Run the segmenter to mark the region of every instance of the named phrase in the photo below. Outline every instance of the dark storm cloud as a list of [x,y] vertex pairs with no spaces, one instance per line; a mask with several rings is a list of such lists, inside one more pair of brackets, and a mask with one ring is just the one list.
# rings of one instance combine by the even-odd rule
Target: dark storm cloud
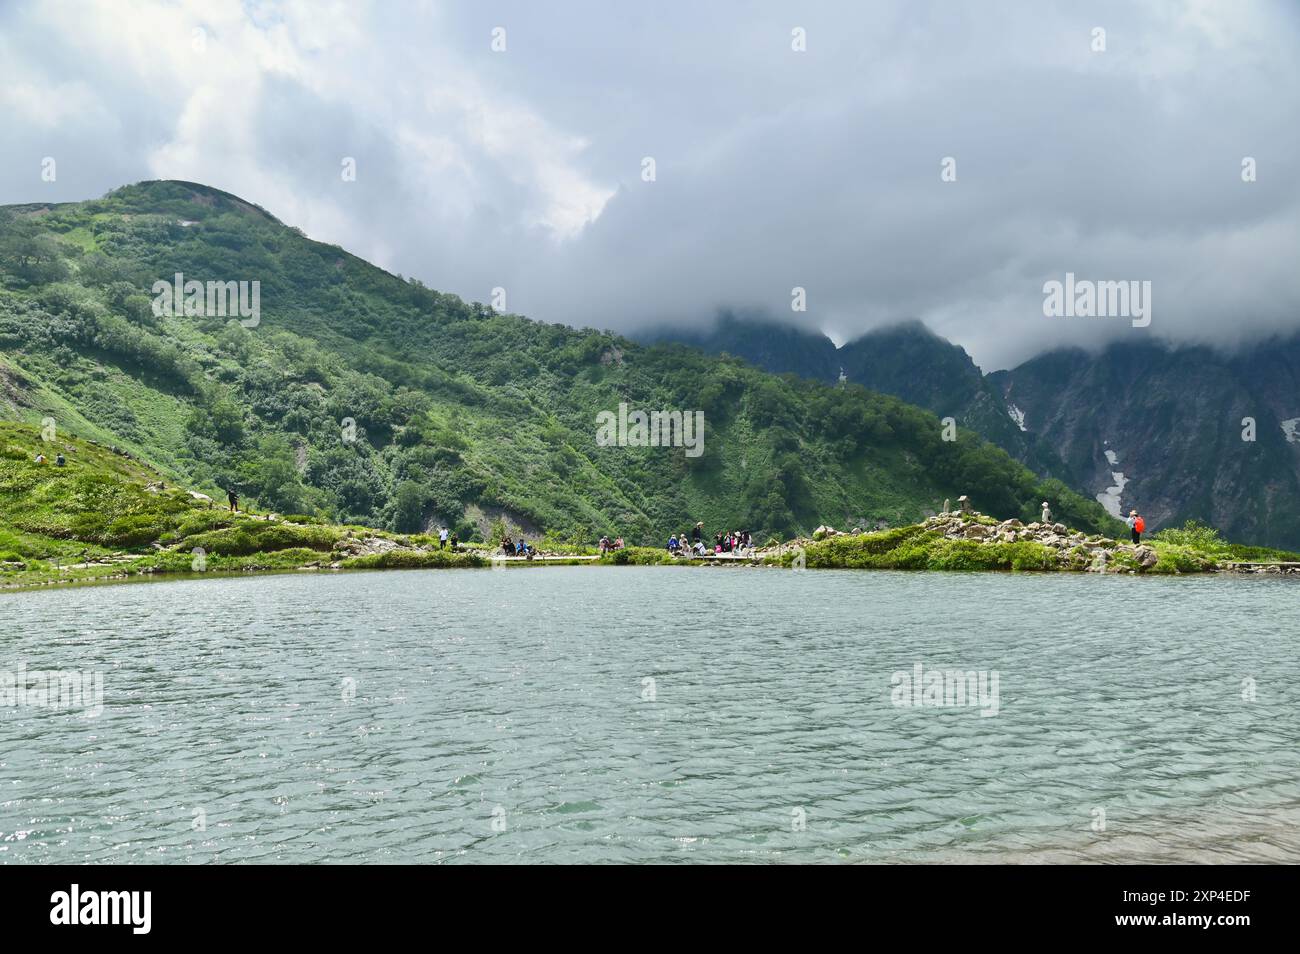
[[[661,321],[697,324],[722,308],[758,309],[847,338],[877,324],[915,316],[964,346],[988,369],[1017,361],[1048,347],[1146,335],[1222,343],[1300,325],[1297,16],[1287,3],[1008,4],[660,4],[641,9],[604,4],[269,4],[185,3],[17,5],[0,14],[0,102],[6,115],[0,202],[83,198],[144,177],[202,180],[260,203],[288,223],[429,284],[482,302],[503,285],[509,309],[547,320],[627,330]],[[1069,272],[1094,280],[1151,280],[1154,318],[1147,330],[1120,319],[1044,318],[1042,284]],[[41,157],[59,159],[58,182],[40,181]],[[808,312],[790,312],[791,287],[807,289]],[[357,159],[357,182],[340,181],[342,158]],[[958,180],[940,182],[940,161],[954,156]],[[1258,182],[1241,181],[1244,156],[1258,161]],[[807,52],[791,50],[793,28],[806,30]],[[641,181],[645,156],[655,158],[657,181]],[[490,49],[494,27],[505,27],[505,52]],[[1095,27],[1105,29],[1106,51],[1092,50]]]

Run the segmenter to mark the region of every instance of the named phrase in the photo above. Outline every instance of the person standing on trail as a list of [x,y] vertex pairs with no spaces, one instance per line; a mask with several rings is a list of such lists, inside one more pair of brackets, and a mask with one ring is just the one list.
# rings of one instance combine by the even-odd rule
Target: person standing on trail
[[1042,504],[1041,522],[1046,524],[1051,522],[1051,513],[1048,501],[1044,501]]
[[238,513],[238,497],[235,491],[232,488],[227,494],[230,511],[233,513]]
[[1134,545],[1140,544],[1141,540],[1141,535],[1145,528],[1145,522],[1135,509],[1131,511],[1126,522],[1130,528],[1131,534],[1131,540]]
[[439,532],[439,545],[440,549],[445,549],[447,543],[449,530],[445,527],[442,527]]

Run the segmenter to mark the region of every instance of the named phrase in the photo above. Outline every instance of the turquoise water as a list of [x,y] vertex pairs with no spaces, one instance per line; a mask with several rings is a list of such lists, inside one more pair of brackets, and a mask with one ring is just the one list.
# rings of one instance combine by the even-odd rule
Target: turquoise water
[[[0,706],[0,862],[356,862],[1095,861],[1300,860],[1300,663],[1300,588],[1290,580],[938,574],[726,568],[544,568],[301,575],[87,587],[0,595],[0,671],[61,670],[103,674],[103,712],[32,705]],[[998,673],[997,715],[972,706],[895,706],[890,680],[917,665]]]

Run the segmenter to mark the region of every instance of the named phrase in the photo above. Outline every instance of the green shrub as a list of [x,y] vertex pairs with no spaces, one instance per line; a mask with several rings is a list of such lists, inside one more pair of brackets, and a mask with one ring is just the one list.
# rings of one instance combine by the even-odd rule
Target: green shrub
[[1288,551],[1265,547],[1236,544],[1226,545],[1221,553],[1215,555],[1221,559],[1227,559],[1246,562],[1300,562],[1300,554]]
[[201,546],[208,554],[236,556],[298,548],[329,552],[341,534],[335,527],[305,526],[266,521],[249,521],[232,528],[195,534],[186,538],[179,546],[186,550]]
[[394,550],[389,552],[356,557],[343,561],[342,565],[349,569],[431,568],[480,567],[488,565],[488,561],[477,554],[462,552],[453,553],[445,550],[419,551]]
[[930,544],[927,565],[930,570],[989,570],[1009,568],[1010,563],[1004,544],[984,544],[970,540],[939,540]]
[[195,510],[183,516],[179,521],[173,533],[182,538],[198,533],[232,526],[236,521],[235,516],[228,511],[213,509],[209,510]]
[[1060,558],[1056,550],[1033,541],[1020,541],[1003,545],[1009,550],[1011,569],[1018,571],[1038,571],[1059,569],[1060,565]]
[[295,524],[312,525],[321,525],[329,522],[319,517],[303,514],[285,514],[280,516],[282,521]]
[[635,565],[642,566],[671,564],[679,561],[664,550],[651,547],[626,547],[603,554],[598,562],[615,565]]
[[1212,552],[1223,550],[1227,545],[1215,528],[1196,520],[1188,520],[1182,528],[1170,528],[1159,531],[1151,535],[1150,540],[1157,542],[1190,547],[1201,551]]
[[99,535],[99,542],[109,546],[118,546],[132,548],[142,546],[157,540],[164,534],[170,522],[164,514],[156,513],[144,513],[119,518],[111,522]]
[[1163,544],[1155,547],[1158,559],[1151,572],[1159,573],[1192,573],[1205,572],[1215,567],[1215,562],[1188,546]]

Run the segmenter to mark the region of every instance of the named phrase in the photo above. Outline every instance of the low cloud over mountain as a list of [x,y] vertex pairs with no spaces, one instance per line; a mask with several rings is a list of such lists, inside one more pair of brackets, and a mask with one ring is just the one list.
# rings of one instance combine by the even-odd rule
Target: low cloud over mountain
[[[1298,9],[1287,3],[1040,3],[1024,8],[928,3],[816,6],[659,4],[641,10],[593,3],[566,6],[562,19],[536,4],[424,5],[201,2],[75,3],[55,1],[0,9],[0,101],[8,122],[0,150],[0,203],[85,199],[135,179],[175,178],[209,183],[248,198],[307,231],[439,288],[485,302],[502,286],[509,309],[547,320],[627,330],[668,322],[695,323],[723,308],[766,311],[844,340],[882,324],[913,317],[961,345],[988,371],[1064,345],[1159,339],[1227,344],[1300,325],[1300,198]],[[1123,318],[1044,318],[1042,284],[1070,272],[1082,279],[1151,281],[1152,325],[1139,329]],[[790,312],[792,287],[807,289],[808,311]],[[955,158],[956,181],[940,181],[943,158]],[[345,158],[356,160],[355,182],[340,175]],[[54,182],[41,177],[47,157],[57,162]],[[1242,181],[1245,158],[1254,160],[1255,182]],[[643,179],[646,157],[654,159],[654,182]]]

